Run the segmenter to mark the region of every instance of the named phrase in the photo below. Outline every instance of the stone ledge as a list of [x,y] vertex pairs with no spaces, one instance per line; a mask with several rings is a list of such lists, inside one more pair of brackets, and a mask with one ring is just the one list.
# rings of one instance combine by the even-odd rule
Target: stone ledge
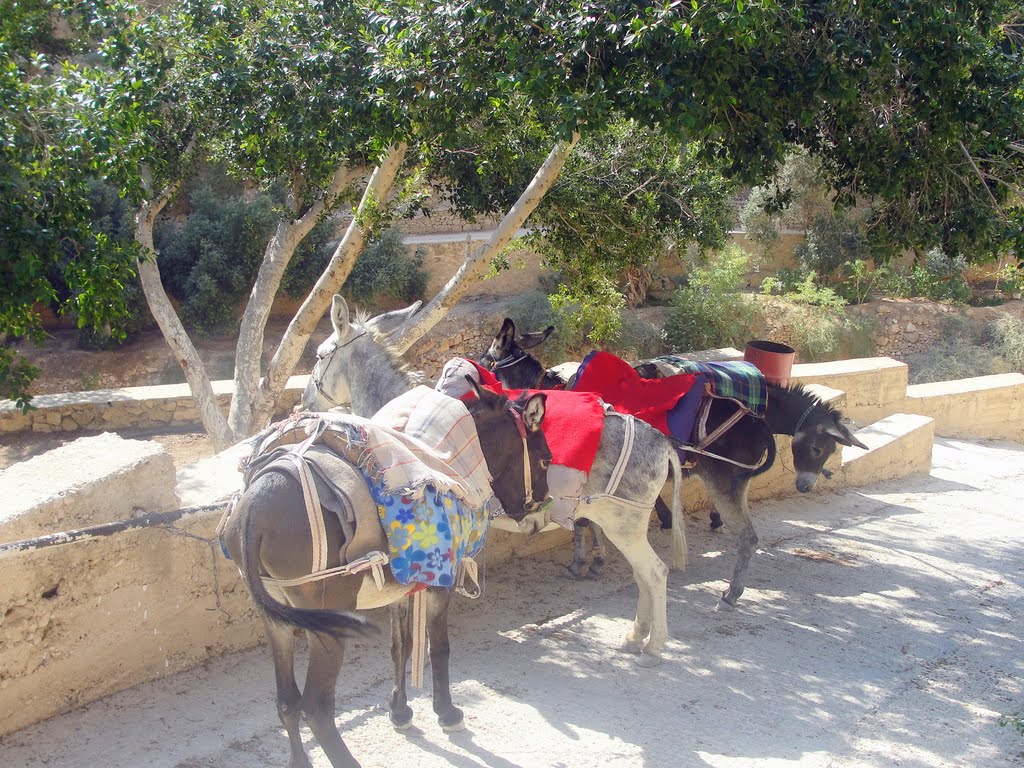
[[0,540],[15,540],[132,517],[133,510],[140,508],[148,512],[166,511],[177,507],[178,501],[174,489],[174,462],[167,450],[157,442],[124,439],[112,432],[80,438],[68,444],[16,464],[0,472],[0,493],[6,502],[0,510]]
[[868,451],[855,447],[842,447],[841,483],[845,486],[858,486],[876,482],[930,471],[935,422],[930,417],[913,414],[900,413],[891,415],[856,432],[856,437],[868,446]]
[[932,417],[935,421],[935,431],[939,436],[958,438],[991,438],[1024,441],[1024,373],[1010,373],[908,386],[904,410]]
[[844,415],[859,424],[871,423],[900,409],[905,399],[908,380],[908,367],[905,363],[886,357],[874,357],[835,361],[823,363],[797,364],[793,366],[791,381],[803,384],[821,384],[847,392]]

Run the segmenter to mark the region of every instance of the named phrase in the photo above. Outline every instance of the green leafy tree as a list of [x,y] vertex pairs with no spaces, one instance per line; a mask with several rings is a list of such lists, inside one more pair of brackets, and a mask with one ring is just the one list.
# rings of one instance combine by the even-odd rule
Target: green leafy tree
[[[115,335],[123,330],[117,323],[127,313],[123,289],[132,278],[132,259],[119,242],[92,226],[90,215],[91,178],[87,171],[93,153],[81,130],[80,117],[84,101],[80,70],[71,62],[78,45],[74,36],[56,34],[54,21],[61,9],[57,2],[31,0],[6,7],[0,18],[0,201],[0,337],[25,337],[39,344],[44,339],[36,306],[55,303],[59,310],[76,314],[80,326],[112,328]],[[7,344],[0,346],[0,395],[14,400],[23,408],[30,404],[29,388],[38,371]],[[69,289],[59,297],[52,280]]]

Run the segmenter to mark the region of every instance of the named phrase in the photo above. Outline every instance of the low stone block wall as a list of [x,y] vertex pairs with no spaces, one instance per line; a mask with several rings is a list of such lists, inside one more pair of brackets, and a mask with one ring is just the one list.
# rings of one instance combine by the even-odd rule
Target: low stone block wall
[[935,419],[935,431],[939,436],[958,438],[999,438],[1024,442],[1024,373],[1010,373],[908,386],[906,393],[905,410]]
[[0,565],[0,735],[131,686],[191,668],[215,656],[248,647],[259,641],[261,636],[253,605],[232,564],[223,559],[218,547],[192,537],[212,538],[219,515],[214,514],[181,521],[172,527],[134,530],[104,538],[3,556]]
[[[0,736],[72,708],[135,685],[195,667],[216,656],[248,648],[263,641],[262,625],[235,565],[224,558],[214,536],[221,510],[187,517],[167,526],[134,530],[48,548],[0,554]],[[144,506],[147,512],[172,510],[175,486],[173,467],[152,479],[155,495],[147,496],[138,483],[158,456],[149,455],[136,467],[99,473],[87,487],[70,486],[62,499],[67,514],[48,518],[61,523],[46,533],[131,517],[132,508]],[[568,543],[569,531],[560,530],[529,537],[494,530],[488,537],[483,559],[489,566]],[[54,450],[36,458],[49,463],[51,475],[59,475],[64,463]],[[64,448],[95,450],[98,437],[78,439]],[[111,503],[94,514],[92,508],[103,490]],[[104,435],[120,442],[122,450],[136,450],[140,443]],[[11,527],[0,534],[2,543],[22,537]],[[216,492],[238,488],[237,472]],[[228,466],[237,458],[238,447],[228,451]],[[214,500],[195,497],[188,501],[197,504]],[[157,444],[144,443],[160,453],[165,450]]]
[[853,447],[842,447],[842,474],[839,480],[844,486],[861,486],[866,484],[930,471],[935,423],[930,417],[913,414],[895,414],[876,422],[857,432],[857,438],[870,447],[868,451]]
[[164,511],[178,508],[178,499],[175,493],[175,466],[172,458],[162,446],[152,441],[125,440],[112,432],[83,438],[0,471],[0,486],[5,503],[0,509],[0,541],[25,539],[58,531],[132,517],[133,510]]
[[908,383],[908,368],[906,364],[888,357],[871,357],[822,363],[798,364],[793,366],[791,381],[804,384],[819,384],[844,391],[846,399],[843,409],[844,415],[860,425],[865,425],[898,411],[902,408]]
[[[99,390],[39,396],[32,399],[33,410],[23,414],[12,401],[0,401],[0,433],[25,431],[42,432],[65,432],[83,430],[114,430],[168,426],[197,426],[202,422],[188,384],[174,384]],[[298,402],[309,376],[294,376],[289,379],[284,395],[284,407],[289,408]],[[211,382],[219,403],[226,412],[230,404],[233,382],[229,380]]]

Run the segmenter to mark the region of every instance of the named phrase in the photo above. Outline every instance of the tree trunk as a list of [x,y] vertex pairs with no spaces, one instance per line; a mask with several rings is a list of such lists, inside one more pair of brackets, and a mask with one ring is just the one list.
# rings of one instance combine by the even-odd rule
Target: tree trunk
[[283,275],[297,247],[316,225],[323,215],[335,205],[339,196],[353,180],[355,172],[346,166],[339,166],[325,192],[301,218],[279,223],[274,236],[268,244],[261,266],[242,317],[236,348],[233,394],[228,422],[233,433],[239,440],[264,427],[266,419],[256,420],[265,330],[273,302],[278,292]]
[[579,139],[579,133],[574,133],[570,141],[558,141],[526,189],[506,214],[487,242],[470,255],[456,273],[433,299],[405,325],[391,336],[392,345],[397,352],[403,353],[434,327],[465,294],[471,285],[483,277],[493,260],[512,239],[538,205],[559,174]]
[[641,305],[646,298],[653,280],[651,268],[647,267],[633,267],[626,270],[623,276],[625,281],[624,294],[627,307],[635,308]]
[[315,327],[330,305],[333,295],[341,289],[366,241],[365,215],[373,202],[385,199],[390,192],[405,156],[407,145],[403,143],[391,147],[371,176],[361,201],[345,234],[335,250],[327,267],[288,326],[260,384],[253,409],[251,423],[259,427],[269,419]]
[[197,351],[189,338],[168,298],[159,273],[153,241],[153,229],[155,218],[175,191],[172,186],[155,200],[141,205],[135,216],[135,239],[151,258],[139,260],[137,264],[140,281],[150,309],[166,341],[184,373],[201,416],[202,423],[218,448],[225,448],[233,442],[227,419],[219,407],[209,378]]

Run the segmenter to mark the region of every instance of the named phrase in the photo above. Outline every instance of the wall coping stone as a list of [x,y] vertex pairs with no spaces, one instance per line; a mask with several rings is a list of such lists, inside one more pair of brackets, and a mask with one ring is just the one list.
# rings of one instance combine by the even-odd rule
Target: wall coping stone
[[907,398],[921,398],[953,395],[962,393],[1013,387],[1024,385],[1024,374],[1016,372],[997,374],[954,380],[934,382],[907,386]]

